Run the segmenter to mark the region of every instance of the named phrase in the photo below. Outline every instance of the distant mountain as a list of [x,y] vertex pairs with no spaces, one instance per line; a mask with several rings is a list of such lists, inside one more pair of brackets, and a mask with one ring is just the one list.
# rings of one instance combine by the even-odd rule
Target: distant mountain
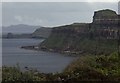
[[52,28],[46,27],[36,26],[32,26],[21,24],[19,25],[13,25],[9,27],[3,27],[3,33],[2,38],[48,38],[49,34],[50,35]]
[[35,26],[23,24],[17,24],[19,25],[15,25],[7,26],[8,27],[4,26],[3,25],[2,30],[3,34],[8,33],[15,33],[19,34],[24,33],[31,33],[35,30],[41,27],[42,26]]

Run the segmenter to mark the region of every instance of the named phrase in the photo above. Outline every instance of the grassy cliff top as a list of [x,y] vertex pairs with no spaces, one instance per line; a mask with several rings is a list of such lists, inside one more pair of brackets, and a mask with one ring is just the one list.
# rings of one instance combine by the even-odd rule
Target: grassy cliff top
[[58,29],[56,30],[60,29],[58,30],[65,29],[74,29],[72,30],[77,29],[84,28],[88,28],[89,24],[90,23],[72,23],[74,24],[65,25],[52,28],[55,30]]
[[95,11],[96,16],[97,15],[108,16],[116,16],[118,14],[114,11],[109,9],[107,9],[103,10]]

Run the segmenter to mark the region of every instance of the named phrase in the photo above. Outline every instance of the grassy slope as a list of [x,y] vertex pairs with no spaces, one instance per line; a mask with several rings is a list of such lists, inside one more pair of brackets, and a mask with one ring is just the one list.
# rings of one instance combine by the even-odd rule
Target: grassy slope
[[94,19],[95,23],[94,22],[90,23],[76,23],[69,25],[64,26],[54,27],[52,32],[48,39],[43,42],[40,46],[41,47],[45,47],[45,49],[49,50],[51,49],[57,51],[59,51],[63,53],[65,51],[70,51],[71,53],[76,52],[76,54],[79,54],[79,51],[81,54],[81,51],[85,53],[100,54],[107,54],[111,53],[115,51],[117,47],[117,41],[113,39],[114,40],[109,39],[109,41],[106,36],[108,36],[108,34],[103,37],[105,38],[100,38],[98,37],[102,37],[102,33],[100,36],[99,34],[99,30],[100,32],[101,28],[104,33],[104,28],[108,29],[108,27],[111,28],[115,28],[113,27],[114,25],[117,29],[117,23],[116,26],[113,20],[113,22],[110,26],[109,21],[108,21],[107,25],[103,23],[107,23],[103,21],[104,22],[100,22],[104,24],[100,24],[96,25],[96,21],[95,20],[96,18],[103,19],[107,18],[112,19],[114,20],[115,18],[114,17],[118,18],[117,17],[117,16],[116,12],[108,9],[104,10],[100,10],[95,12],[93,17],[93,21]]
[[[76,26],[74,25],[68,25],[70,26],[63,27],[59,27],[54,30],[53,31],[51,35],[50,34],[49,38],[44,41],[40,46],[41,47],[45,47],[47,50],[52,49],[59,52],[59,51],[63,53],[65,51],[70,51],[72,54],[72,52],[76,52],[76,54],[81,53],[81,50],[83,53],[87,53],[90,54],[88,53],[96,54],[94,53],[100,54],[104,53],[106,54],[111,53],[115,51],[117,47],[117,40],[106,39],[90,38],[90,37],[89,33],[85,33],[77,32],[77,30],[81,30],[82,27],[77,28],[77,29],[76,31]],[[84,30],[88,30],[88,28],[87,27],[83,27],[87,29]]]
[[[112,54],[108,56],[103,55],[99,56],[83,56],[69,65],[65,70],[64,72],[71,74],[71,75],[74,74],[73,78],[78,79],[76,80],[81,80],[81,79],[85,80],[89,79],[87,80],[96,80],[100,81],[101,80],[106,81],[104,80],[112,81],[116,81],[120,80],[120,59],[119,61],[120,57],[115,53]],[[77,75],[78,73],[78,77]]]

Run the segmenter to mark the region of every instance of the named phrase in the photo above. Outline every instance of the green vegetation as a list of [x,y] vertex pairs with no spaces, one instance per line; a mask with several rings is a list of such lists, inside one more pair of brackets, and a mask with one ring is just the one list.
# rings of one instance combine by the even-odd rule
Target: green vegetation
[[[76,54],[78,55],[86,53],[84,54],[109,54],[117,50],[118,40],[118,21],[116,21],[118,18],[118,16],[115,11],[114,11],[107,9],[106,10],[102,10],[98,11],[95,12],[93,18],[93,22],[91,23],[74,23],[70,25],[61,26],[57,27],[54,27],[50,36],[45,41],[40,44],[40,48],[45,50],[52,51],[60,52],[61,53]],[[98,18],[100,19],[97,19]]]
[[76,80],[89,80],[93,81],[91,80],[100,81],[116,81],[120,80],[120,60],[119,62],[120,57],[116,54],[118,53],[113,53],[108,56],[104,55],[96,56],[83,56],[79,59],[74,62],[67,67],[64,72],[67,72],[71,74],[71,75],[74,74],[74,75],[78,74],[78,76],[74,76],[73,75],[73,79],[75,77]]
[[76,35],[74,35],[74,33],[71,35],[70,35],[66,33],[58,34],[59,33],[55,34],[54,32],[54,35],[52,35],[46,40],[41,44],[40,43],[40,47],[44,47],[47,50],[51,51],[51,49],[58,52],[62,53],[66,53],[67,51],[67,53],[72,55],[72,53],[74,53],[78,55],[81,54],[85,54],[83,53],[88,54],[109,54],[117,50],[117,46],[118,44],[117,40],[109,39],[92,39],[80,37]]
[[117,81],[115,82],[120,81],[120,57],[116,54],[118,53],[113,53],[109,55],[92,56],[94,55],[81,56],[78,60],[74,61],[69,65],[68,66],[62,73],[48,73],[48,74],[37,72],[39,71],[34,71],[34,70],[22,72],[20,71],[19,67],[3,67],[3,79],[2,83],[13,82],[19,81],[17,82],[22,83],[34,82],[34,83],[43,81],[47,82],[52,81],[62,81],[66,82],[83,81]]
[[50,35],[52,28],[44,27],[42,27],[37,29],[31,34],[32,36],[32,38],[48,38],[49,34]]
[[103,16],[117,16],[117,13],[116,12],[112,10],[106,9],[107,10],[102,10],[96,11],[96,15],[98,16],[102,15]]

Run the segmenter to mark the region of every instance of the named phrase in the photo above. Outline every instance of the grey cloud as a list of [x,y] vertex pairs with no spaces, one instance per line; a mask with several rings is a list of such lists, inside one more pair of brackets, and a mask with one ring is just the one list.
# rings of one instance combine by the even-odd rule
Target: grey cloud
[[[95,10],[104,9],[112,9],[116,11],[116,12],[118,11],[117,4],[118,3],[94,3],[78,2],[79,3],[75,2],[74,3],[72,2],[37,2],[39,3],[33,2],[19,2],[15,3],[9,2],[4,2],[3,4],[3,8],[2,12],[3,16],[3,25],[20,24],[27,24],[47,26],[55,26],[59,25],[72,23],[75,22],[91,22],[93,14]],[[20,21],[16,21],[15,16],[19,16],[16,19]],[[21,18],[19,17],[20,15],[21,17]]]

